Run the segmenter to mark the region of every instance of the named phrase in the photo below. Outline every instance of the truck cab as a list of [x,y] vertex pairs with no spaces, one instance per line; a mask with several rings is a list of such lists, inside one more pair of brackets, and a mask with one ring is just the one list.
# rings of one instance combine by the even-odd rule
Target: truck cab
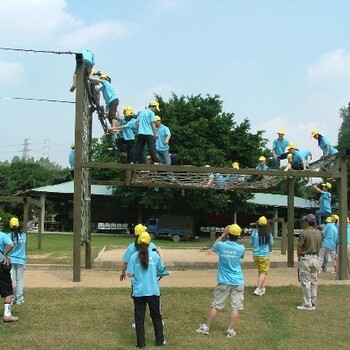
[[191,216],[173,215],[162,215],[156,218],[150,218],[146,223],[148,233],[151,235],[152,239],[161,237],[170,238],[174,241],[178,242],[182,239],[188,239],[193,237],[194,228],[193,225],[193,219]]

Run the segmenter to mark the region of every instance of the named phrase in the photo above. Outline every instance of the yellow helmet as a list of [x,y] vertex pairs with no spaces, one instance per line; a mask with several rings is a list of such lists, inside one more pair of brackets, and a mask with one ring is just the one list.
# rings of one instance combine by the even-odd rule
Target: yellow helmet
[[149,245],[151,240],[151,238],[149,234],[145,231],[141,233],[140,234],[138,237],[138,243],[141,244],[145,244]]
[[159,107],[159,103],[156,101],[152,101],[149,103],[149,107],[155,107],[158,112],[160,111]]
[[133,114],[133,110],[131,106],[125,106],[123,109],[123,113],[125,117],[132,116]]
[[161,121],[161,119],[157,114],[155,117],[155,121]]
[[319,132],[318,130],[312,130],[311,133],[311,138],[313,138],[320,133]]
[[330,189],[332,188],[332,185],[328,182],[320,184],[322,185],[322,186],[327,188]]
[[258,162],[262,161],[266,161],[266,158],[264,156],[260,156],[258,160],[260,161]]
[[239,169],[239,163],[237,162],[233,162],[232,165],[233,168],[235,169]]
[[241,231],[242,231],[240,226],[236,224],[231,224],[233,225],[230,225],[229,229],[229,233],[234,236],[239,236],[241,235]]
[[325,223],[331,223],[332,221],[332,216],[328,216],[330,217],[327,217],[325,221],[327,222]]
[[296,145],[294,143],[290,143],[287,147],[288,151],[290,149],[296,149]]
[[14,228],[18,228],[19,226],[19,222],[18,218],[14,217],[13,216],[10,220],[10,221],[9,225],[11,229]]
[[147,228],[148,227],[141,225],[143,224],[139,224],[135,226],[134,229],[134,234],[135,236],[139,236],[141,233],[146,232]]
[[333,221],[339,221],[339,216],[336,214],[332,214],[331,216]]
[[76,148],[75,147],[75,143],[72,143],[71,146],[72,149]]
[[284,130],[280,130],[276,133],[279,135],[285,135],[285,131]]
[[266,226],[267,224],[267,220],[265,216],[261,216],[258,220],[258,225],[261,226]]

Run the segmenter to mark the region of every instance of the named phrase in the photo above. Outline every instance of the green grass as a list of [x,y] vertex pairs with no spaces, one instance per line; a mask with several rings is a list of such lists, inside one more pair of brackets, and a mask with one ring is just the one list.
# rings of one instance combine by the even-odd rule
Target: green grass
[[[350,341],[349,329],[350,325],[348,295],[348,286],[323,286],[319,286],[319,303],[315,312],[296,310],[296,306],[301,303],[301,289],[293,286],[268,288],[266,296],[260,298],[253,295],[253,287],[246,288],[245,293],[244,311],[240,312],[236,329],[237,337],[228,340],[224,335],[230,310],[228,304],[214,322],[208,336],[197,335],[195,331],[199,324],[205,321],[212,297],[213,288],[162,288],[162,306],[165,324],[165,335],[167,342],[167,349],[189,349],[193,350],[212,349],[253,349],[268,350],[281,349],[285,350],[316,349],[348,349]],[[13,314],[20,317],[19,323],[10,324],[0,323],[0,338],[5,349],[12,350],[23,349],[34,350],[60,349],[64,350],[89,349],[110,349],[121,350],[135,348],[135,334],[131,326],[133,319],[133,307],[129,289],[83,289],[79,288],[63,289],[35,289],[26,289],[26,302],[22,305],[13,307]],[[152,325],[147,311],[146,318],[146,332],[147,348],[153,349],[154,337]]]
[[[42,234],[42,242],[40,251],[37,247],[37,233],[28,233],[27,260],[28,264],[67,264],[72,265],[73,261],[73,234],[56,234],[48,233]],[[134,236],[110,235],[92,235],[92,258],[95,259],[100,251],[105,247],[106,250],[110,250],[120,248],[124,249],[134,240]],[[160,239],[154,240],[154,243],[166,249],[201,249],[209,246],[213,242],[207,238],[201,238],[197,240],[190,240],[175,242],[169,239]],[[248,237],[240,239],[240,243],[244,244],[246,248],[250,249],[250,241]],[[281,239],[277,237],[273,249],[280,249],[281,245]],[[82,245],[81,252],[81,258],[82,264],[84,263],[85,247]]]

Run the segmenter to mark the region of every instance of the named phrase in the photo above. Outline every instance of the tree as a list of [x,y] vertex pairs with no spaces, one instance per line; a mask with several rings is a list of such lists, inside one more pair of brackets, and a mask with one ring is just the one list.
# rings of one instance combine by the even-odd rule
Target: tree
[[343,120],[338,134],[338,146],[339,150],[345,150],[350,148],[350,102],[348,106],[349,107],[345,107],[341,108],[339,112],[342,119]]
[[[62,170],[60,167],[53,163],[45,166],[39,164],[38,162],[18,160],[17,158],[10,163],[6,163],[0,164],[0,196],[6,196],[17,195],[34,188],[48,185],[52,185],[68,181],[69,177],[69,173],[68,169]],[[3,205],[4,211],[13,213],[20,216],[23,210],[21,205],[8,204]]]
[[[173,95],[167,103],[160,96],[156,96],[160,106],[160,115],[164,124],[170,128],[172,136],[170,143],[171,153],[177,153],[184,164],[188,164],[196,166],[203,166],[207,164],[219,167],[231,167],[232,161],[238,161],[244,167],[255,167],[258,157],[263,154],[268,157],[272,154],[265,147],[267,140],[262,137],[263,131],[255,133],[250,132],[250,123],[248,119],[239,124],[235,122],[233,113],[222,113],[222,102],[217,95],[204,97],[200,95],[186,97]],[[118,198],[121,206],[133,208],[137,206],[145,208],[168,208],[181,212],[204,213],[222,212],[233,207],[246,208],[250,206],[245,201],[251,196],[248,192],[234,191],[227,192],[212,190],[194,190],[166,188],[137,188],[115,187],[115,194]],[[97,161],[109,161],[111,153],[108,149],[108,144],[104,138],[99,142],[93,144],[93,158]],[[103,170],[94,172],[94,178],[114,179],[121,175]]]

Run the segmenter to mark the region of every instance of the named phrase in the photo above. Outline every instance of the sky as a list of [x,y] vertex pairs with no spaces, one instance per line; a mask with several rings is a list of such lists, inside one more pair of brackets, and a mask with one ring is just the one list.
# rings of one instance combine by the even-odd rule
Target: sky
[[[105,0],[0,0],[0,47],[66,52],[77,52],[84,47],[94,52],[96,63],[95,68],[103,70],[110,76],[120,101],[120,111],[124,105],[132,105],[135,111],[143,109],[159,93],[166,101],[173,95],[219,95],[223,103],[223,112],[235,113],[235,122],[240,123],[246,118],[250,120],[252,133],[263,129],[270,148],[278,130],[284,129],[288,140],[296,144],[298,148],[311,150],[314,160],[322,156],[316,141],[310,138],[311,130],[317,129],[335,145],[341,121],[338,110],[350,103],[350,1],[346,0]],[[49,99],[74,102],[76,94],[69,92],[75,67],[75,55],[60,55],[6,50],[0,49],[0,75],[3,82],[0,88],[0,118],[1,122],[0,161],[11,160],[15,156],[46,157],[64,167],[68,166],[68,156],[74,137],[75,107],[73,103],[54,103],[19,100],[15,98]],[[104,133],[96,119],[93,124],[93,136],[99,138]]]

